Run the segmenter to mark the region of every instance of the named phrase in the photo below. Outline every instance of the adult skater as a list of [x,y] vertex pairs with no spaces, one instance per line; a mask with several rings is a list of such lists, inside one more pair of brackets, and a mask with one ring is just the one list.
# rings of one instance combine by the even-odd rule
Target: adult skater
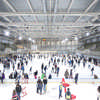
[[72,80],[73,76],[73,73],[71,68],[70,73],[69,79],[70,77]]
[[68,70],[66,70],[64,75],[67,80],[69,78],[69,74]]
[[34,73],[34,76],[36,80],[37,78],[38,73],[37,69]]
[[51,72],[48,77],[48,79],[52,79],[52,77]]
[[42,79],[41,81],[40,77],[38,77],[37,86],[37,92],[38,94],[40,90],[40,96],[42,93],[42,86],[43,88]]
[[24,65],[22,65],[21,69],[23,72],[24,74],[24,69],[25,71]]
[[100,100],[100,86],[98,86],[97,91],[97,100]]
[[44,93],[46,93],[47,82],[47,78],[45,76],[43,79],[43,85]]
[[16,79],[18,75],[18,73],[16,69],[14,73],[14,78]]
[[2,73],[0,69],[0,79],[2,82]]
[[54,66],[52,66],[52,68],[51,72],[55,73],[54,72]]
[[57,67],[57,78],[59,74],[59,67]]
[[18,63],[17,66],[18,69],[20,69],[20,63]]
[[71,97],[71,93],[69,88],[68,88],[66,93],[65,94],[65,99],[68,100],[72,100]]
[[32,66],[31,66],[29,71],[32,72]]
[[45,73],[46,75],[47,66],[46,64],[44,68]]
[[75,79],[75,84],[77,84],[79,74],[77,73],[76,72]]
[[16,89],[16,90],[19,100],[21,100],[21,96],[20,96],[22,89],[20,84],[18,83],[17,82]]
[[59,100],[61,96],[62,98],[62,89],[63,85],[62,87],[62,82],[60,82],[59,89]]
[[43,74],[44,65],[42,62],[41,69],[41,70]]
[[1,82],[3,85],[3,81],[5,78],[5,73],[3,71],[2,76]]
[[93,75],[94,68],[93,66],[91,70],[92,74]]

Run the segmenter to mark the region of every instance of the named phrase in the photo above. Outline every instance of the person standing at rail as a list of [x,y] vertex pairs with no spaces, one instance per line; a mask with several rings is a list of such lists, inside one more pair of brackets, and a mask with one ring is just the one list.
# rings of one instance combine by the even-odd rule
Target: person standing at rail
[[59,100],[62,96],[62,89],[63,85],[62,87],[62,82],[60,82],[59,89]]

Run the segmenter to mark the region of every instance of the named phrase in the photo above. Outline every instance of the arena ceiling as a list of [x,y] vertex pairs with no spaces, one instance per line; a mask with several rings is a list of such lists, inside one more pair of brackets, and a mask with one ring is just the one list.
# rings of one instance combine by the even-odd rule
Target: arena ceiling
[[80,38],[82,38],[82,36],[88,32],[89,32],[92,34],[91,30],[96,27],[99,27],[100,25],[100,0],[0,0],[0,27],[3,27],[4,29],[0,34],[3,34],[3,31],[6,30],[10,31],[10,36],[14,37],[17,39],[19,38],[17,37],[22,37],[23,39],[27,39],[31,37],[33,40],[41,38],[50,38],[62,40],[67,38],[71,38],[72,36]]

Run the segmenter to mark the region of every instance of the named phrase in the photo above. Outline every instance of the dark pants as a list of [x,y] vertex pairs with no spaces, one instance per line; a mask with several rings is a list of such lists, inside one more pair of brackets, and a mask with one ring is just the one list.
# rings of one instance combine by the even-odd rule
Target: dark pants
[[2,77],[1,82],[3,85],[3,80],[4,80]]
[[75,79],[75,83],[77,84],[78,79]]
[[62,97],[62,90],[59,90],[59,98]]
[[99,97],[97,97],[97,100],[99,100]]
[[37,92],[38,94],[40,90],[40,94],[42,94],[42,87],[37,87]]
[[19,100],[21,99],[20,96],[20,92],[17,92],[17,93]]

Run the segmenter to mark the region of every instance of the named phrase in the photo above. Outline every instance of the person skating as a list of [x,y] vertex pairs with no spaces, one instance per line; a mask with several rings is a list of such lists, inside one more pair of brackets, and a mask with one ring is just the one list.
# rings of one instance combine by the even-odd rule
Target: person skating
[[55,64],[55,73],[57,73],[57,64]]
[[57,78],[59,74],[59,67],[57,67]]
[[79,74],[77,73],[76,72],[75,79],[75,84],[77,84]]
[[18,63],[17,68],[20,69],[20,63]]
[[21,68],[21,69],[23,72],[24,73],[25,68],[24,68],[23,64]]
[[37,78],[38,73],[37,69],[34,73],[34,76],[36,80]]
[[42,62],[41,69],[41,70],[43,74],[44,65]]
[[22,89],[20,84],[18,83],[17,82],[16,89],[16,90],[19,100],[21,100],[21,96],[20,96]]
[[51,72],[55,73],[54,72],[54,66],[52,66],[52,68]]
[[45,74],[47,69],[47,64],[44,68]]
[[52,74],[50,73],[48,77],[48,79],[52,79]]
[[72,100],[71,95],[70,89],[68,88],[66,93],[65,94],[65,99],[68,100]]
[[92,74],[93,75],[94,68],[93,66],[91,70]]
[[69,74],[68,70],[66,70],[64,75],[67,80],[69,78]]
[[62,82],[60,82],[59,89],[59,100],[62,96],[62,89],[63,85],[62,87]]
[[69,79],[70,77],[72,80],[73,76],[73,73],[71,68],[70,73]]
[[5,78],[5,73],[3,71],[2,76],[2,78],[1,81],[3,85],[3,81]]
[[41,78],[42,79],[45,77],[45,73],[42,73]]
[[18,100],[18,96],[15,89],[14,91],[13,89],[12,99],[10,100]]
[[2,82],[2,73],[0,69],[0,79]]
[[43,79],[43,85],[44,93],[46,93],[46,92],[47,88],[46,90],[47,86],[47,78],[45,76]]
[[100,100],[100,86],[98,86],[97,91],[97,100]]
[[37,92],[38,94],[40,90],[40,96],[42,93],[42,89],[43,85],[41,80],[39,76],[38,78],[37,85]]
[[29,71],[32,72],[32,66],[31,66]]
[[16,79],[18,75],[17,70],[15,70],[14,75],[15,80]]

